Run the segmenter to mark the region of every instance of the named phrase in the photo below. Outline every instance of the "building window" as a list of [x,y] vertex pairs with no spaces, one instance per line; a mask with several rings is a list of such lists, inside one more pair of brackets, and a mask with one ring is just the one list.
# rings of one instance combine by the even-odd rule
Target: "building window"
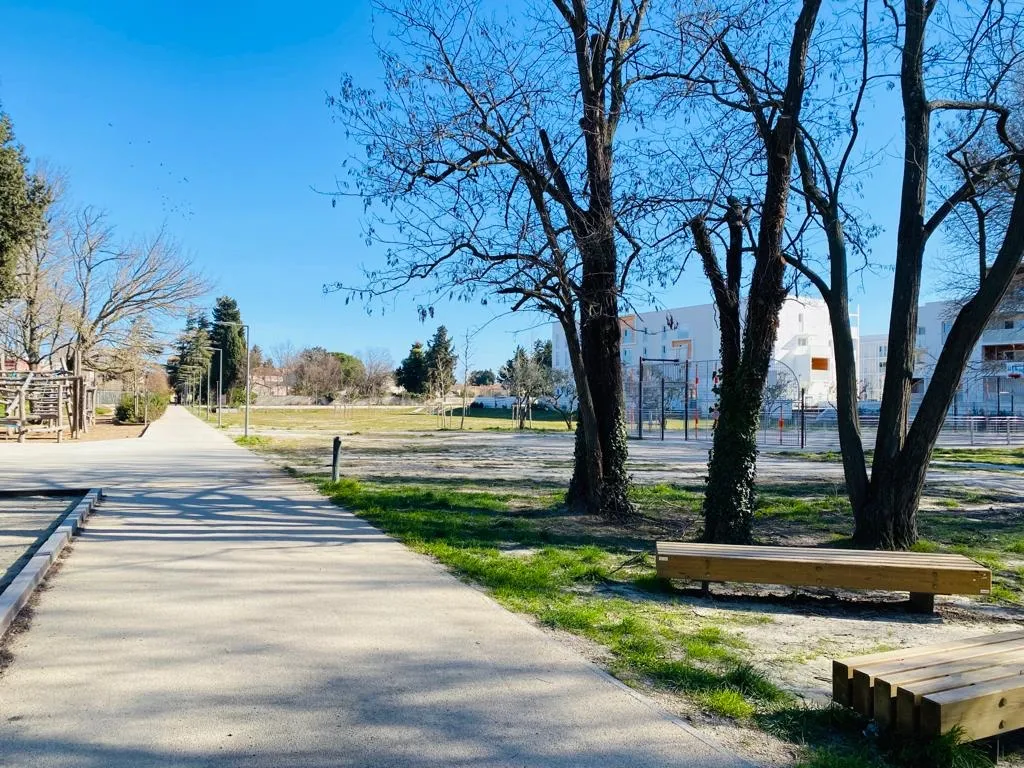
[[623,335],[623,339],[624,343],[631,343],[632,339],[632,333],[629,329],[625,329]]
[[808,346],[808,337],[804,336],[798,336],[796,342],[798,346]]
[[826,357],[811,357],[811,371],[829,371],[829,359]]
[[923,326],[918,326],[917,331],[917,335],[925,335],[926,331],[925,327]]
[[1010,330],[1014,329],[1014,320],[1005,320],[1004,323],[1003,328],[1007,330]]
[[878,349],[878,353],[879,357],[886,357],[887,355],[887,345],[881,345]]
[[879,370],[881,371],[885,371],[886,369],[886,360],[885,362],[884,360],[879,362]]
[[944,343],[952,327],[952,321],[942,321],[942,339],[943,343]]

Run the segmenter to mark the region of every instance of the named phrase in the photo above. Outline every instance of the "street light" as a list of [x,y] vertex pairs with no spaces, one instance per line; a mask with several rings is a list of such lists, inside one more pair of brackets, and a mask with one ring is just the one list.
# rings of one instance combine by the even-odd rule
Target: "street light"
[[246,379],[245,400],[244,433],[245,438],[249,436],[249,415],[251,394],[250,391],[250,365],[249,342],[250,332],[248,324],[231,321],[214,321],[213,325],[221,325],[238,327],[242,327],[244,332],[246,351]]

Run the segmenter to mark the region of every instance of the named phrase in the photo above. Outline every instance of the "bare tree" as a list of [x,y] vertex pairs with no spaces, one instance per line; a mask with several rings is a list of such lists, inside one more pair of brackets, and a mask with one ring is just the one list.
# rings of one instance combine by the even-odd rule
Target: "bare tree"
[[[854,540],[861,546],[890,549],[910,547],[917,538],[916,515],[931,454],[973,348],[1019,270],[1024,249],[1024,186],[1021,182],[1022,150],[1010,127],[1021,56],[1022,12],[1002,2],[983,2],[955,10],[933,0],[908,0],[886,4],[891,26],[885,37],[897,52],[899,74],[885,72],[886,56],[874,67],[867,3],[863,4],[855,98],[847,113],[848,132],[837,140],[816,124],[801,124],[798,158],[802,191],[827,240],[828,272],[818,269],[798,250],[788,260],[820,290],[830,312],[838,375],[838,415],[845,476],[855,518]],[[848,178],[849,161],[860,137],[860,107],[870,82],[887,77],[899,78],[903,116],[903,174],[885,379],[870,477],[862,444],[856,405],[856,375],[849,312],[848,248],[851,220],[844,205],[860,191]],[[918,328],[918,309],[926,251],[931,236],[961,210],[977,217],[977,280],[952,323],[915,418],[909,417]],[[996,189],[1003,190],[1004,225],[990,232],[985,212]],[[928,201],[931,190],[939,190],[938,201]]]
[[466,329],[464,338],[462,359],[463,367],[462,396],[462,406],[459,430],[465,430],[465,423],[468,407],[468,395],[470,379],[471,353],[472,353],[471,344],[472,334],[469,328]]
[[71,341],[70,322],[72,315],[72,289],[68,281],[70,264],[63,246],[66,237],[67,217],[62,202],[63,178],[58,174],[40,174],[47,188],[50,202],[43,213],[41,229],[29,246],[20,249],[15,266],[13,298],[0,308],[4,348],[27,362],[33,370],[46,363],[52,366],[55,359],[60,359]]
[[[758,432],[763,395],[777,334],[779,313],[786,297],[784,250],[792,167],[801,111],[808,85],[808,55],[821,0],[803,0],[789,36],[787,57],[775,66],[774,48],[735,48],[734,41],[743,46],[746,35],[736,19],[727,19],[723,30],[715,23],[702,33],[715,57],[709,57],[702,67],[685,74],[684,78],[700,87],[713,102],[748,117],[757,138],[763,145],[763,192],[760,197],[758,231],[749,248],[745,241],[749,212],[738,198],[730,196],[725,207],[725,270],[717,256],[706,214],[690,220],[694,244],[712,288],[718,312],[721,335],[720,397],[721,413],[714,434],[704,501],[705,538],[712,542],[749,543],[752,537]],[[752,252],[753,264],[747,297],[745,322],[740,323],[743,256]]]
[[90,206],[75,214],[69,228],[66,245],[71,263],[71,282],[74,293],[74,313],[72,319],[72,359],[76,370],[83,366],[102,371],[104,349],[118,346],[126,339],[133,321],[141,317],[153,320],[182,313],[192,302],[206,293],[209,287],[177,245],[164,230],[149,238],[126,243],[119,242],[105,214]]
[[574,379],[569,373],[561,369],[553,369],[549,371],[548,393],[553,407],[562,417],[566,423],[567,430],[572,430],[574,416],[578,407],[578,396]]
[[638,203],[649,175],[632,163],[631,141],[641,146],[659,135],[636,120],[627,140],[620,135],[620,124],[638,105],[647,0],[607,0],[591,5],[582,0],[538,0],[526,12],[486,13],[470,0],[390,1],[376,3],[391,23],[395,45],[379,50],[386,70],[384,93],[362,90],[346,79],[338,98],[331,100],[349,131],[367,152],[352,172],[355,193],[365,201],[373,218],[369,237],[390,247],[385,266],[368,270],[366,284],[353,287],[355,297],[380,297],[422,279],[435,279],[439,295],[463,299],[498,295],[517,309],[541,311],[556,319],[564,332],[580,402],[575,465],[567,500],[587,510],[611,517],[629,516],[626,434],[621,376],[618,307],[633,272],[659,253],[645,251],[648,208]]
[[323,347],[313,347],[300,351],[294,370],[294,392],[312,397],[318,401],[323,398],[332,399],[343,386],[342,366],[338,359]]
[[378,403],[382,402],[385,395],[389,393],[394,384],[394,362],[387,350],[379,348],[371,348],[363,351],[360,355],[364,368],[364,379],[360,386],[360,390],[364,396]]

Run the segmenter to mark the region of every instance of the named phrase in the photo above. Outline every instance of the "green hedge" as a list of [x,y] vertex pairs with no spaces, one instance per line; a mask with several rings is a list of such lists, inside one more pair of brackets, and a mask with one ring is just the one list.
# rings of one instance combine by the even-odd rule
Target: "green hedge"
[[115,410],[115,421],[119,423],[143,423],[147,417],[150,422],[156,420],[166,411],[170,399],[168,394],[154,393],[138,395],[138,408],[136,412],[136,396],[128,394],[122,395],[121,399]]

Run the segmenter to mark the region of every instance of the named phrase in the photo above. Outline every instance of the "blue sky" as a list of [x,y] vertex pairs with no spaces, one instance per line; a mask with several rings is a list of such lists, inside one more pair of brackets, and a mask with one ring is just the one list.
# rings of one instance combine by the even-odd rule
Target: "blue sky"
[[[509,357],[514,345],[549,336],[542,317],[523,313],[495,318],[499,305],[441,304],[435,320],[420,326],[413,293],[399,298],[390,312],[368,318],[364,309],[320,290],[325,282],[356,279],[359,265],[380,257],[360,237],[360,205],[344,202],[335,208],[318,190],[332,189],[343,159],[353,151],[323,100],[347,71],[364,84],[374,83],[380,72],[372,49],[370,4],[363,0],[274,3],[221,0],[212,3],[69,0],[0,1],[0,99],[30,155],[69,172],[73,199],[107,209],[123,233],[145,233],[165,224],[217,285],[214,293],[235,296],[256,342],[269,351],[284,341],[353,352],[370,347],[385,347],[398,362],[414,339],[426,339],[440,321],[456,336],[485,325],[475,338],[472,367],[494,367]],[[891,241],[898,180],[881,176],[868,185],[868,211],[888,230],[874,247],[881,259]],[[888,276],[881,274],[850,298],[861,305],[863,332],[881,332],[887,325]],[[660,300],[663,307],[710,300],[700,270],[692,269]]]

